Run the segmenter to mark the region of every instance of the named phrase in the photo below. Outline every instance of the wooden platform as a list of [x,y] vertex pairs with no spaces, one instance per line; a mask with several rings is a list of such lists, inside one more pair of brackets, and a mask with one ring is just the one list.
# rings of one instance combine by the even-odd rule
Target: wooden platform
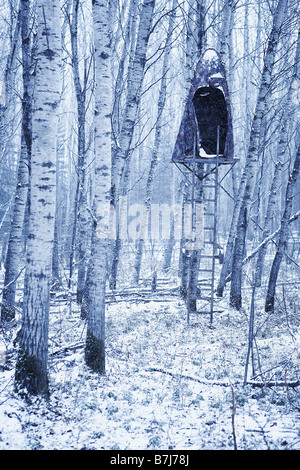
[[[212,164],[217,165],[215,164],[219,163],[219,165],[233,165],[235,164],[240,160],[236,158],[230,158],[222,156],[221,155],[218,159],[216,158],[218,157],[214,156],[210,158],[202,157],[204,158],[200,157],[195,158],[195,163],[208,164]],[[173,160],[173,164],[174,163],[189,165],[193,164],[193,159],[184,159],[180,160],[180,159]]]

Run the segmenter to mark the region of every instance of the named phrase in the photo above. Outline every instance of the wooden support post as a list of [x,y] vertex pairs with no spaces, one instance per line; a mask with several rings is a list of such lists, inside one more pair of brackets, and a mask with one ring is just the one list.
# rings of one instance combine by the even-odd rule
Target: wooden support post
[[214,207],[214,216],[213,239],[213,247],[212,270],[211,292],[210,311],[210,325],[212,325],[213,320],[214,298],[214,288],[215,266],[216,251],[217,233],[217,228],[218,194],[218,189],[219,157],[219,151],[220,129],[220,125],[217,128],[217,149],[216,156],[217,164],[216,162],[215,180],[215,184]]

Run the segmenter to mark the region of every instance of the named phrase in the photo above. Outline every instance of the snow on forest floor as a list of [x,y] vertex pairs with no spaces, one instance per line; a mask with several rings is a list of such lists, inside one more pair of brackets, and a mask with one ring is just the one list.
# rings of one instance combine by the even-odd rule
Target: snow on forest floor
[[[239,313],[229,309],[227,297],[217,301],[223,312],[215,314],[213,329],[209,328],[209,318],[203,315],[193,316],[188,326],[184,304],[175,297],[167,302],[157,300],[109,302],[107,309],[107,349],[106,376],[100,376],[90,371],[84,364],[84,345],[86,326],[75,303],[72,315],[68,315],[66,303],[54,301],[50,317],[50,346],[49,371],[51,394],[49,402],[37,397],[30,404],[13,393],[15,353],[8,354],[8,365],[0,374],[0,449],[63,449],[148,450],[158,449],[199,450],[232,450],[234,446],[233,431],[235,431],[237,450],[300,449],[300,388],[274,387],[255,388],[250,385],[243,386],[248,340],[248,307]],[[299,346],[300,329],[299,306],[296,287],[285,299],[289,309],[287,318],[282,301],[273,316],[266,316],[259,304],[256,308],[256,337],[255,368],[257,374],[264,370],[264,380],[295,381],[299,376]],[[246,294],[245,305],[250,304],[250,292]]]

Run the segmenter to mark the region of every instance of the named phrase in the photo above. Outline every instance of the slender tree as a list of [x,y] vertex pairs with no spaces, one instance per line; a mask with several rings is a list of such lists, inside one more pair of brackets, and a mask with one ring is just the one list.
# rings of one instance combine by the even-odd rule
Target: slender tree
[[[293,71],[288,92],[283,102],[283,108],[280,126],[280,133],[277,148],[277,155],[278,161],[275,166],[274,174],[269,196],[261,241],[265,239],[270,235],[271,229],[271,222],[275,212],[275,206],[279,191],[280,178],[284,161],[286,157],[288,145],[288,133],[293,133],[293,129],[291,129],[294,125],[292,117],[297,113],[296,107],[293,103],[294,83],[296,83],[300,76],[300,67],[299,63],[300,59],[300,31],[298,33],[297,45]],[[267,245],[263,245],[260,249],[257,256],[256,275],[256,285],[260,287],[264,260],[267,248]]]
[[[271,230],[271,224],[272,218],[275,213],[276,202],[280,183],[280,178],[283,164],[280,160],[275,164],[275,168],[269,195],[268,206],[266,212],[265,219],[261,241],[265,240],[270,234]],[[255,285],[260,288],[263,269],[264,260],[267,249],[267,245],[263,245],[260,249],[257,256],[256,268]]]
[[[206,1],[202,0],[195,3],[191,2],[189,6],[187,25],[186,66],[186,75],[187,83],[190,84],[193,76],[194,68],[194,60],[199,58],[204,51],[206,41],[205,14]],[[188,311],[196,311],[197,303],[197,290],[201,250],[197,249],[190,250],[185,247],[189,245],[190,240],[186,239],[182,249],[182,257],[181,261],[182,265],[181,280],[181,295],[186,299]],[[199,204],[203,202],[203,182],[202,178],[205,165],[197,163],[193,171],[194,175],[187,177],[191,184],[186,189],[185,197],[183,199],[183,204]],[[195,232],[195,224],[197,215],[195,214],[191,217],[194,221],[192,231]],[[185,216],[184,210],[183,212],[183,220]],[[193,213],[195,211],[193,206]]]
[[[151,29],[155,4],[155,0],[144,0],[140,8],[139,19],[136,36],[134,43],[134,51],[128,67],[127,86],[124,110],[122,114],[122,123],[118,135],[118,144],[113,146],[112,165],[112,202],[116,209],[117,218],[119,213],[119,198],[122,194],[123,184],[128,172],[128,167],[132,154],[132,145],[134,133],[139,111],[146,64],[147,52]],[[117,270],[119,260],[120,242],[117,235],[116,242],[114,248],[111,269],[112,274],[110,283],[112,288],[116,288]],[[132,32],[135,33],[134,27]]]
[[30,208],[28,241],[27,245],[22,324],[20,338],[20,345],[15,374],[15,384],[18,391],[25,389],[32,394],[40,394],[49,395],[47,365],[48,349],[49,300],[52,265],[52,254],[54,233],[56,188],[56,139],[61,80],[60,74],[61,56],[60,11],[59,1],[37,0],[36,5],[37,31],[37,48],[32,127],[32,148],[30,172]]
[[87,278],[86,291],[87,313],[88,318],[85,351],[85,359],[88,366],[95,372],[105,373],[105,299],[107,266],[109,243],[109,225],[105,216],[105,210],[109,210],[110,202],[111,176],[111,110],[112,102],[111,53],[108,8],[108,2],[100,0],[95,0],[93,4],[93,15],[95,50],[95,75],[96,79],[95,102],[95,152],[94,199],[93,210],[94,220],[92,238],[92,249]]
[[265,305],[265,311],[270,312],[274,311],[275,296],[277,279],[280,267],[284,254],[286,251],[288,239],[288,232],[289,220],[291,216],[294,196],[294,190],[300,170],[300,144],[298,146],[293,168],[288,181],[286,190],[285,207],[282,217],[277,250],[272,265],[269,278],[268,288]]
[[[70,29],[73,77],[77,106],[77,169],[78,180],[75,201],[74,239],[77,243],[78,261],[77,292],[77,301],[81,302],[83,297],[86,275],[87,253],[89,226],[89,218],[87,205],[88,191],[87,163],[89,144],[87,137],[87,110],[89,103],[89,90],[91,83],[92,58],[81,57],[79,34],[79,10],[83,7],[80,0],[73,0],[72,9],[72,19],[70,19]],[[73,256],[70,259],[70,271],[72,274],[73,268]],[[83,61],[83,66],[80,65]],[[81,73],[81,67],[83,72]]]
[[28,190],[28,170],[30,162],[31,149],[32,95],[32,54],[31,23],[30,0],[21,0],[20,5],[20,14],[22,50],[23,88],[22,111],[21,152],[18,167],[17,183],[15,195],[13,211],[5,267],[5,272],[4,287],[2,299],[1,316],[1,321],[8,321],[14,319],[15,315],[14,303],[15,305],[16,281],[20,267],[21,247],[24,219]]
[[146,232],[146,226],[149,220],[152,195],[156,169],[158,164],[158,158],[161,142],[163,119],[163,113],[167,98],[167,73],[169,65],[170,54],[171,50],[172,34],[174,28],[175,16],[177,4],[177,0],[173,0],[171,12],[169,17],[169,21],[166,39],[164,56],[162,70],[162,75],[159,92],[157,118],[155,128],[155,135],[154,142],[151,154],[150,168],[148,174],[146,185],[146,191],[145,206],[146,210],[144,224],[141,231],[143,236],[138,241],[138,245],[134,267],[134,281],[137,285],[139,281],[144,243],[144,235]]
[[287,0],[279,0],[274,14],[272,30],[269,39],[264,61],[264,67],[254,115],[252,122],[249,145],[247,154],[246,163],[239,190],[241,197],[236,205],[233,218],[237,217],[236,234],[233,253],[232,263],[233,264],[230,297],[230,303],[235,309],[240,309],[242,300],[241,293],[242,264],[245,245],[245,238],[248,225],[250,204],[254,186],[257,167],[261,130],[264,114],[267,110],[268,96],[274,67],[277,48],[279,41],[283,21],[287,6]]
[[137,119],[142,90],[146,61],[147,48],[149,40],[155,4],[155,0],[144,0],[141,6],[134,58],[128,81],[128,85],[126,103],[124,108],[123,121],[119,136],[119,145],[115,155],[113,156],[112,179],[113,198],[116,199],[123,170],[125,161],[130,155],[134,128]]
[[9,39],[8,50],[3,77],[4,78],[3,89],[1,89],[0,110],[0,150],[1,162],[7,158],[10,154],[10,160],[14,150],[15,138],[19,136],[16,132],[16,127],[18,130],[17,101],[17,89],[19,54],[20,39],[21,17],[22,11],[15,0],[11,0],[7,6],[9,9],[10,18],[9,31]]
[[[217,288],[217,295],[222,298],[228,274],[232,271],[233,265],[233,257],[236,259],[235,266],[237,286],[232,288],[232,302],[235,297],[237,300],[236,304],[241,302],[239,294],[235,295],[234,290],[239,291],[240,278],[238,277],[241,269],[240,257],[244,254],[243,240],[242,238],[245,233],[243,223],[245,216],[245,208],[241,209],[242,203],[245,197],[249,201],[248,195],[252,193],[252,189],[254,184],[260,146],[260,139],[263,119],[267,106],[267,97],[270,90],[271,76],[274,64],[275,55],[278,45],[278,39],[281,32],[281,25],[284,19],[284,13],[286,5],[286,0],[279,0],[273,19],[273,26],[268,41],[268,45],[264,57],[264,63],[257,100],[252,121],[252,128],[249,119],[249,105],[251,96],[249,96],[249,73],[248,69],[249,59],[249,42],[247,39],[247,32],[245,31],[244,43],[245,65],[246,68],[244,77],[245,89],[245,99],[243,106],[246,111],[243,142],[245,143],[246,163],[242,173],[236,193],[235,201],[232,218],[226,245],[226,249]],[[256,49],[258,49],[261,39],[261,9],[258,5],[258,20],[256,44]],[[240,235],[236,246],[236,237],[239,215],[240,217]],[[245,16],[249,10],[249,5],[245,4]],[[235,256],[233,250],[238,250],[239,254]],[[247,18],[245,17],[245,26],[247,27]],[[250,134],[246,131],[251,127]]]

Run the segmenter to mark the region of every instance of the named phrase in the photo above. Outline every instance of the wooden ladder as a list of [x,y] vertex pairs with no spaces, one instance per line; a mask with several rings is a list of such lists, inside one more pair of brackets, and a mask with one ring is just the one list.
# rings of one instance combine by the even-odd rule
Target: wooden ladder
[[213,320],[214,306],[215,276],[216,268],[216,260],[218,257],[218,251],[219,247],[217,239],[217,225],[218,203],[218,166],[217,164],[215,172],[205,179],[203,181],[204,224],[204,243],[200,257],[198,286],[201,294],[197,296],[197,300],[202,300],[208,303],[209,310],[200,310],[196,313],[210,314],[210,324]]
[[[204,245],[200,257],[198,286],[199,284],[200,294],[197,299],[207,301],[209,309],[196,311],[201,314],[210,314],[210,324],[212,326],[214,310],[215,288],[216,260],[218,257],[218,251],[219,247],[217,237],[218,208],[219,170],[219,129],[218,127],[217,140],[217,145],[216,166],[213,172],[209,171],[203,181],[204,222]],[[210,165],[204,165],[208,167]]]

